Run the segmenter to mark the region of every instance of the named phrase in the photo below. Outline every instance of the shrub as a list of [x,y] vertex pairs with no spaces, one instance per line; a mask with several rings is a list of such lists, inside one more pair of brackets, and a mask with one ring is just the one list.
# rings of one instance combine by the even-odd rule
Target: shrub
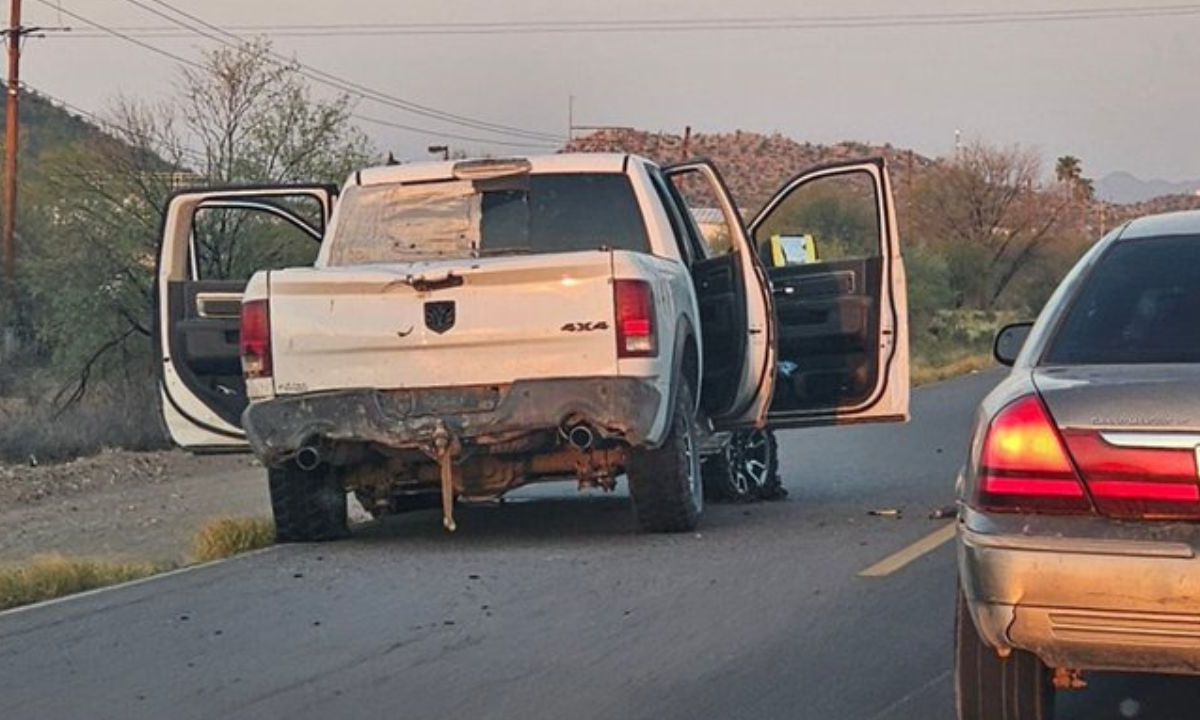
[[93,560],[68,558],[61,555],[45,555],[35,557],[29,564],[12,568],[0,568],[0,610],[11,608],[145,577],[167,570],[169,566],[141,563],[119,563]]
[[273,544],[275,539],[275,526],[270,520],[261,518],[222,518],[208,522],[194,537],[190,554],[191,559],[196,562],[207,562],[224,558],[268,546]]
[[30,398],[0,398],[0,461],[27,462],[32,458],[38,461],[61,461],[96,453],[105,448],[122,448],[136,450],[150,450],[170,447],[161,421],[157,397],[149,384],[132,384],[122,383],[96,386],[79,402],[60,413],[48,399]]

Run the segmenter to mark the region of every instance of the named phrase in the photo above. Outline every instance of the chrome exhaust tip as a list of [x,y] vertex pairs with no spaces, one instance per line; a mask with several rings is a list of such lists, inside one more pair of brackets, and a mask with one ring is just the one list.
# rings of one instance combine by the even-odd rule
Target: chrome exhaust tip
[[295,457],[296,465],[302,470],[307,471],[311,471],[317,468],[320,464],[322,459],[320,451],[315,446],[306,446],[299,449]]
[[595,440],[594,432],[587,425],[579,424],[568,429],[565,435],[572,446],[581,451],[586,451],[591,449]]

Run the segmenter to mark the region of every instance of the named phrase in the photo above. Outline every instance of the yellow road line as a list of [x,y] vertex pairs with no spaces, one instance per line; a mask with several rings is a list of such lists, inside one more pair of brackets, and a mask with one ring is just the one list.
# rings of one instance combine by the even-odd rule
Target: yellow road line
[[952,522],[938,530],[858,573],[859,577],[881,577],[889,575],[899,570],[924,555],[938,548],[955,537],[956,529],[956,524]]

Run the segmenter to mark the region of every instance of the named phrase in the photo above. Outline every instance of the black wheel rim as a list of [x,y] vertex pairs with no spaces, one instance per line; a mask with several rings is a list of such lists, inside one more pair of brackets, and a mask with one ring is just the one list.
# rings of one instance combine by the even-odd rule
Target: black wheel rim
[[732,481],[739,494],[747,494],[766,487],[770,480],[772,461],[771,453],[772,451],[767,432],[762,430],[753,430],[735,435],[730,444],[732,457],[731,468]]

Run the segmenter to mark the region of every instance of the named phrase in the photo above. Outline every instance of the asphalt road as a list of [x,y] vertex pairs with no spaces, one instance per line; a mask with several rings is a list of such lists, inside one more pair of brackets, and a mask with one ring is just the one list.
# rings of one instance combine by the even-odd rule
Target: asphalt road
[[[781,435],[784,476],[792,497],[783,503],[710,507],[700,533],[677,536],[635,535],[625,497],[537,492],[501,507],[472,508],[459,514],[459,533],[445,535],[434,512],[405,516],[333,545],[282,547],[129,586],[0,615],[0,719],[125,718],[654,718],[658,720],[809,718],[938,720],[952,718],[951,635],[955,585],[953,543],[946,543],[879,578],[858,573],[944,527],[951,521],[927,519],[930,510],[950,504],[974,406],[998,376],[983,374],[915,391],[913,423],[907,425],[801,431]],[[1195,718],[1195,682],[1100,676],[1088,691],[1063,698],[1058,718]],[[902,508],[901,519],[868,516],[869,509]]]

